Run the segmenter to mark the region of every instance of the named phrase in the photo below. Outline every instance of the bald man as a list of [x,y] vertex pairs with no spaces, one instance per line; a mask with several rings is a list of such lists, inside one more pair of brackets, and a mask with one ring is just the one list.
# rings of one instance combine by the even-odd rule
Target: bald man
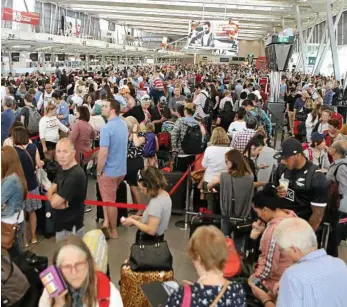
[[56,240],[59,241],[72,234],[83,236],[84,232],[84,202],[86,195],[86,191],[87,187],[86,182],[86,176],[83,170],[75,159],[75,150],[73,144],[70,139],[64,138],[56,144],[56,158],[61,167],[58,172],[54,181],[47,195],[52,207],[55,211]]

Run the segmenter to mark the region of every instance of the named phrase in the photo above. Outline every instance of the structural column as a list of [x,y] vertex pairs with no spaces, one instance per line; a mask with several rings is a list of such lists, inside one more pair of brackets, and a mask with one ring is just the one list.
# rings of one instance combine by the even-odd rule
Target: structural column
[[333,66],[335,77],[336,80],[340,80],[341,76],[340,75],[340,70],[338,57],[337,50],[337,46],[335,34],[331,9],[331,0],[326,0],[327,18],[328,28],[330,39],[331,53],[332,51]]
[[304,74],[306,74],[306,66],[305,47],[305,42],[303,36],[301,20],[300,9],[298,3],[296,6],[297,19],[297,23],[299,35],[299,42],[302,56],[302,60],[303,70]]

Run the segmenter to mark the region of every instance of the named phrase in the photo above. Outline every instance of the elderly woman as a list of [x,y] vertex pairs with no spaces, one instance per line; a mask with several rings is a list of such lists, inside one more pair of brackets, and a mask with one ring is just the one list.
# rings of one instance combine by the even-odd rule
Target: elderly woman
[[[222,273],[228,257],[228,250],[224,235],[221,231],[214,226],[200,226],[193,234],[189,242],[188,255],[192,262],[196,270],[199,277],[197,281],[188,285],[181,287],[176,291],[171,294],[165,306],[170,307],[189,306],[193,307],[210,306],[221,306],[246,307],[246,294],[242,286],[235,282],[230,282],[224,278]],[[190,303],[183,305],[183,301]]]
[[[62,274],[61,274],[67,285],[67,289],[54,298],[50,298],[49,291],[52,290],[48,285],[44,290],[39,302],[39,307],[51,307],[74,306],[96,307],[103,306],[103,301],[107,299],[109,307],[123,307],[121,296],[116,288],[102,272],[96,270],[95,262],[90,251],[82,239],[76,236],[72,236],[62,241],[59,246],[53,257],[53,264],[59,268]],[[106,292],[105,287],[109,287],[109,297],[105,297],[100,292]]]

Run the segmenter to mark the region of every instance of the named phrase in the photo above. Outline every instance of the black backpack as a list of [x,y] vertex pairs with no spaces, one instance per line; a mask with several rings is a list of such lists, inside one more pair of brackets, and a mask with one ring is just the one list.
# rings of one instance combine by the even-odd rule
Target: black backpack
[[195,125],[191,126],[188,126],[186,132],[182,141],[181,144],[182,149],[185,154],[198,154],[203,152],[202,132],[199,126],[200,125]]
[[209,96],[204,93],[200,93],[202,94],[206,97],[205,104],[203,108],[204,113],[207,114],[207,115],[212,113],[214,105],[213,101]]

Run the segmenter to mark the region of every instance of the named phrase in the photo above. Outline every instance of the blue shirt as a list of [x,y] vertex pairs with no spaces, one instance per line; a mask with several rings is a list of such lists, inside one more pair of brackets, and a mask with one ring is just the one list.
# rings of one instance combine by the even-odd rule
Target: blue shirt
[[1,113],[1,144],[3,144],[4,140],[8,137],[10,130],[11,127],[14,122],[16,117],[15,114],[12,109],[7,109]]
[[127,104],[127,103],[123,96],[119,94],[114,94],[114,99],[118,101],[120,103],[121,107],[121,108],[126,106]]
[[42,94],[42,92],[38,90],[37,91],[35,94],[34,99],[35,97],[36,102],[38,102]]
[[59,119],[61,123],[68,127],[69,123],[69,115],[70,113],[68,104],[64,101],[62,100],[57,107],[56,112],[57,115],[64,115],[64,117],[63,119]]
[[126,167],[127,157],[128,131],[127,124],[121,119],[117,116],[107,122],[101,131],[100,138],[100,147],[108,147],[108,154],[103,172],[109,177],[115,177],[124,176],[127,171]]
[[325,249],[319,249],[301,258],[299,262],[286,269],[280,280],[280,289],[276,307],[342,307],[347,305],[347,269],[346,265],[341,259],[332,257],[327,255]]

